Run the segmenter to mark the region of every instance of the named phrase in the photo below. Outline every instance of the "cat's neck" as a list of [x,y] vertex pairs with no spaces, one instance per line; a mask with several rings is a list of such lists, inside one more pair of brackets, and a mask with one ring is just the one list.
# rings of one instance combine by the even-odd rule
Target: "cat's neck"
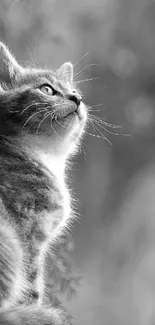
[[48,153],[44,151],[39,150],[37,153],[39,159],[42,164],[51,172],[55,175],[58,180],[62,182],[64,180],[65,166],[65,158],[63,157],[57,156],[51,153]]
[[64,178],[66,161],[66,156],[62,154],[61,156],[59,152],[59,154],[55,151],[51,149],[51,150],[47,143],[41,143],[41,138],[39,144],[35,142],[31,140],[32,141],[28,141],[27,139],[27,145],[24,145],[24,149],[27,153],[29,155],[33,157],[51,173],[56,177],[58,181],[62,183],[64,182]]
[[24,142],[19,141],[19,146],[20,146],[22,142],[22,147],[24,151],[26,151],[27,155],[29,155],[34,158],[40,163],[51,173],[56,177],[58,181],[63,182],[64,182],[64,179],[65,169],[69,155],[69,154],[66,147],[64,151],[64,146],[60,147],[60,144],[58,147],[57,143],[50,138],[45,138],[40,136],[37,140],[36,137],[37,136],[27,135],[24,141]]
[[24,141],[24,143],[19,139],[12,138],[6,137],[2,137],[2,139],[0,139],[0,151],[2,155],[5,153],[5,156],[9,151],[10,160],[12,155],[13,158],[16,156],[20,158],[24,156],[30,158],[31,162],[37,162],[54,175],[59,182],[64,182],[64,178],[66,161],[66,157],[63,155],[59,155],[55,152],[53,152],[44,146],[40,145],[40,146],[36,145],[35,142],[27,138],[25,143]]

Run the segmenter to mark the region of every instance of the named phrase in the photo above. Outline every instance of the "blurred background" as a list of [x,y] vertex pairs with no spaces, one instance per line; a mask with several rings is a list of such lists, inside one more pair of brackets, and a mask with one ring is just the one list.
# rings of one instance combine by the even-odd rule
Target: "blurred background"
[[[74,325],[155,325],[155,152],[154,148],[155,138],[155,0],[32,0],[0,0],[0,39],[6,42],[21,64],[29,64],[33,62],[42,67],[57,68],[66,61],[71,61],[75,66],[75,80],[79,81],[78,85],[84,93],[85,103],[92,107],[90,113],[103,119],[109,123],[123,126],[117,129],[102,124],[90,126],[84,139],[80,154],[75,159],[69,179],[69,187],[73,189],[74,195],[79,200],[77,211],[82,215],[73,226],[73,235],[75,246],[72,255],[72,259],[74,264],[84,276],[77,293],[69,303],[69,308],[75,319]],[[103,127],[111,132],[130,134],[130,136],[109,134]]]

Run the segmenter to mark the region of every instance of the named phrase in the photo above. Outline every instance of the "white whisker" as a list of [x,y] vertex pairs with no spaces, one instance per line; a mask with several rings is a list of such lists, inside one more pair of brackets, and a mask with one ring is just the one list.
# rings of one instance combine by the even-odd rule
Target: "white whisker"
[[102,103],[98,103],[100,104],[96,104],[91,106],[87,105],[89,111],[94,112],[92,111],[99,112],[103,110],[104,109],[97,109],[95,108],[105,105]]
[[21,115],[28,109],[34,106],[42,105],[46,105],[43,103],[31,103],[31,104],[27,106],[22,110]]
[[99,77],[95,77],[91,78],[78,81],[76,81],[77,84],[82,83],[88,81],[90,81],[99,79]]
[[82,59],[90,53],[86,53],[73,65],[75,69],[75,67],[79,62],[81,62]]
[[105,120],[100,117],[94,115],[90,113],[89,114],[89,118],[91,118],[93,122],[95,119],[96,121],[97,122],[111,128],[120,128],[123,126],[113,124],[111,123],[106,122]]
[[81,147],[83,151],[85,159],[86,164],[87,162],[87,158],[85,149],[83,144],[81,142]]
[[62,140],[62,139],[59,134],[58,134],[54,128],[54,126],[52,124],[52,115],[51,118],[51,126],[55,134]]
[[39,130],[39,129],[41,125],[47,117],[51,115],[51,112],[48,112],[44,114],[44,118],[42,119],[37,128],[36,135],[37,137]]
[[87,68],[90,67],[95,66],[99,66],[99,64],[91,63],[93,64],[90,64],[86,66],[74,75],[74,77],[76,77],[83,71]]
[[60,123],[57,118],[56,116],[55,118],[55,122],[61,126],[61,127],[65,128],[65,126]]
[[44,109],[40,110],[38,113],[38,111],[31,115],[26,121],[22,127],[21,130],[24,128],[31,118],[32,118],[38,114],[39,114],[43,111],[45,110]]
[[32,65],[37,68],[39,69],[39,67],[35,60],[34,59],[30,51],[30,50],[26,44],[25,46],[26,48],[30,57]]
[[123,134],[116,133],[109,130],[104,127],[104,126],[100,124],[95,120],[94,119],[94,123],[95,123],[100,127],[106,131],[108,133],[112,135],[121,135]]
[[90,124],[94,127],[96,131],[99,131],[97,132],[101,135],[100,136],[96,135],[96,136],[101,138],[105,140],[111,145],[112,145],[112,144],[109,139],[105,137],[103,133],[100,131],[96,125],[92,124],[92,121],[89,121]]

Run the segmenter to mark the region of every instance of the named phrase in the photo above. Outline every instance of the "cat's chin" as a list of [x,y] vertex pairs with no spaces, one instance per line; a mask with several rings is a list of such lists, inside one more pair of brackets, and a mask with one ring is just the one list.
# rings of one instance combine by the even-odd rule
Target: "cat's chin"
[[54,149],[55,147],[57,152],[58,153],[68,156],[69,154],[73,152],[80,139],[85,127],[86,122],[87,118],[87,113],[86,108],[84,104],[82,104],[78,107],[76,112],[72,112],[68,114],[64,117],[57,120],[53,125],[54,126],[53,135],[51,138],[51,143]]
[[63,111],[62,111],[56,116],[56,120],[53,120],[53,124],[56,125],[56,123],[59,127],[60,130],[61,126],[66,127],[74,127],[74,124],[77,123],[82,123],[82,121],[86,121],[87,116],[86,112],[86,108],[84,104],[82,103],[77,107],[75,109],[74,105],[73,107],[69,107]]
[[71,109],[65,112],[59,116],[57,116],[57,119],[52,121],[52,129],[49,131],[53,131],[52,132],[51,140],[53,136],[53,138],[61,142],[67,138],[73,137],[71,136],[76,133],[78,139],[78,131],[80,136],[82,131],[83,131],[87,118],[87,113],[85,105],[83,103],[75,110],[71,110]]
[[[38,155],[42,161],[47,167],[51,166],[50,170],[51,169],[55,171],[59,171],[58,174],[60,173],[61,166],[63,167],[67,158],[71,155],[75,153],[79,143],[81,137],[84,132],[85,127],[87,118],[87,111],[85,105],[82,103],[78,108],[77,112],[73,112],[60,119],[60,118],[51,125],[48,125],[48,128],[46,130],[41,129],[42,132],[38,134],[39,135],[27,133],[26,136],[24,134],[24,147],[30,148],[31,146],[32,151]],[[47,166],[46,162],[50,162]],[[56,168],[52,167],[56,165]]]

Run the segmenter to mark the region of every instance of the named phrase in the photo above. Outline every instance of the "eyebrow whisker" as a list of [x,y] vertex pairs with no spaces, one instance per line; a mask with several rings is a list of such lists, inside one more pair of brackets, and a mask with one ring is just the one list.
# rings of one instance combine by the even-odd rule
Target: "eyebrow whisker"
[[86,53],[73,65],[74,69],[76,65],[80,62],[81,62],[82,59],[90,53]]
[[86,66],[74,75],[74,77],[76,77],[84,70],[89,67],[94,66],[99,66],[99,64],[91,63],[93,64],[90,64]]
[[82,83],[88,81],[96,80],[100,78],[101,77],[95,77],[91,78],[78,81],[76,81],[76,84]]

